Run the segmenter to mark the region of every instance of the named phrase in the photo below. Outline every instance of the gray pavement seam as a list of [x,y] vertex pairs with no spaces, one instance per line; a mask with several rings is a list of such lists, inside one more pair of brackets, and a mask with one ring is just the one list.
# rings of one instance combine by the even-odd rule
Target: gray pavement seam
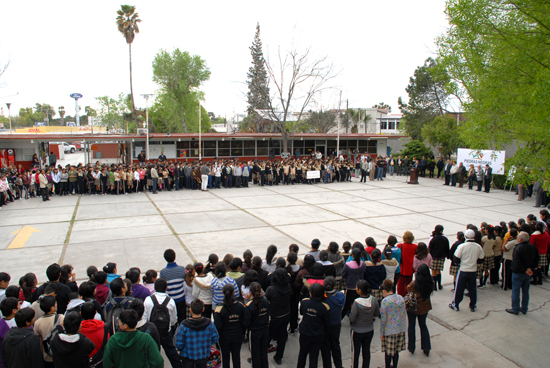
[[304,243],[290,235],[282,231],[275,226],[270,223],[269,223],[243,208],[236,205],[226,200],[225,198],[221,197],[209,190],[209,193],[233,206],[242,211],[257,219],[278,232],[292,239],[296,242],[302,245],[307,247],[308,245]]
[[62,265],[64,261],[65,256],[70,240],[70,239],[77,214],[80,203],[82,197],[79,197],[75,206],[68,230],[65,239],[63,246],[63,248],[59,259],[58,264]]
[[184,243],[171,224],[166,218],[165,216],[160,209],[156,204],[151,198],[149,195],[149,193],[145,192],[146,195],[149,200],[156,209],[165,223],[172,233],[173,235],[178,241],[182,247],[193,261],[194,262],[196,263],[197,261],[193,254],[190,250]]

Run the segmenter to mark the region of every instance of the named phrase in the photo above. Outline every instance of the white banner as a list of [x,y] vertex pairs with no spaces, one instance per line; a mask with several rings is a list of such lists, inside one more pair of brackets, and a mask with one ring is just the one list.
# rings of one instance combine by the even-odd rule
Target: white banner
[[320,177],[320,171],[318,170],[314,170],[312,171],[308,171],[307,174],[307,179],[319,179]]
[[479,164],[484,168],[487,163],[492,169],[492,173],[498,175],[504,175],[505,151],[481,150],[475,150],[463,148],[459,148],[457,154],[457,164],[462,162],[464,166],[468,169],[472,163],[476,169]]

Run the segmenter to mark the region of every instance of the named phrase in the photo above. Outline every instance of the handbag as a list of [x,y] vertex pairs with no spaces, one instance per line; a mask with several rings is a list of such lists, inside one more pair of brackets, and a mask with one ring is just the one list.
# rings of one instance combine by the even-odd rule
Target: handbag
[[418,307],[416,295],[415,293],[411,291],[406,294],[404,298],[405,304],[407,311],[414,312],[416,312]]

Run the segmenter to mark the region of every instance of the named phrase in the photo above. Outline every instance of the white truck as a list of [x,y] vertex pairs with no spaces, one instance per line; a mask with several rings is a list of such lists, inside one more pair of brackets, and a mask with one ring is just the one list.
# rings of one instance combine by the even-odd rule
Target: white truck
[[50,145],[58,145],[63,146],[65,154],[66,153],[74,153],[76,150],[76,146],[68,143],[66,142],[49,142]]

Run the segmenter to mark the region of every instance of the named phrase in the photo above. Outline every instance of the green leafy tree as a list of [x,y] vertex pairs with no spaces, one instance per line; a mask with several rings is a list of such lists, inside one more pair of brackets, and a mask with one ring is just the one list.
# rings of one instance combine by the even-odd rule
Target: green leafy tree
[[376,104],[371,107],[383,110],[388,110],[386,111],[391,112],[391,106],[383,102]]
[[434,159],[433,151],[428,147],[421,141],[417,140],[412,140],[405,144],[405,149],[401,151],[398,155],[400,155],[403,157],[408,156],[409,160],[415,157],[419,159],[424,156],[428,159]]
[[406,104],[399,96],[398,103],[403,117],[401,121],[404,130],[412,139],[422,140],[422,127],[427,123],[431,121],[437,116],[441,116],[448,112],[448,106],[450,102],[450,94],[447,90],[446,87],[450,79],[443,69],[432,58],[428,58],[423,65],[418,67],[414,72],[414,76],[410,77],[409,84],[406,89],[409,99]]
[[15,127],[14,121],[18,125],[16,126],[27,127],[34,126],[36,122],[44,122],[46,115],[44,112],[40,111],[35,108],[29,107],[19,109],[19,118],[14,120],[12,116],[12,126]]
[[118,27],[118,31],[124,36],[129,48],[129,58],[130,80],[130,85],[132,105],[132,111],[136,125],[138,122],[135,107],[133,90],[132,71],[132,57],[131,46],[134,40],[136,33],[139,33],[138,23],[142,22],[137,12],[135,12],[136,7],[128,5],[121,5],[121,9],[117,11],[117,15],[116,22]]
[[126,122],[125,115],[127,116],[131,114],[131,110],[126,102],[127,98],[124,93],[120,93],[116,99],[108,96],[96,97],[96,101],[98,106],[96,113],[98,124],[102,125],[109,131],[123,131],[126,127]]
[[444,157],[449,157],[454,153],[456,153],[457,149],[464,145],[460,135],[456,120],[452,115],[437,116],[434,120],[424,125],[422,129],[422,136],[433,146],[440,147],[440,152]]
[[468,147],[474,149],[504,149],[507,144],[514,142],[519,146],[514,156],[506,159],[506,166],[514,165],[517,169],[514,179],[518,183],[530,183],[534,180],[543,179],[545,188],[550,190],[550,171],[547,166],[550,161],[550,57],[549,49],[550,31],[550,3],[546,1],[481,0],[477,1],[449,0],[445,9],[450,26],[446,33],[437,39],[439,59],[465,97],[464,101],[468,119],[464,125],[463,138]]
[[269,80],[267,74],[260,35],[260,26],[258,22],[256,29],[256,33],[252,45],[250,49],[252,57],[252,63],[247,74],[247,84],[248,88],[247,97],[248,108],[247,106],[248,119],[247,126],[256,132],[267,132],[266,126],[267,122],[256,110],[266,110],[269,106]]
[[60,106],[58,107],[59,117],[60,115],[59,124],[62,126],[66,125],[65,124],[65,120],[64,122],[66,111],[64,106]]
[[[210,78],[211,73],[204,60],[197,55],[191,56],[187,51],[183,52],[176,48],[171,54],[165,50],[161,50],[155,57],[153,64],[153,80],[161,87],[152,110],[157,122],[156,128],[169,132],[197,132],[199,128],[198,110],[200,101],[204,100],[204,93],[197,89]],[[210,127],[210,119],[205,109],[201,107],[201,116],[202,130],[207,131]]]
[[333,110],[327,110],[325,111],[321,110],[319,111],[315,111],[310,113],[306,121],[306,131],[310,132],[321,133],[326,133],[328,132],[337,125],[337,112]]

